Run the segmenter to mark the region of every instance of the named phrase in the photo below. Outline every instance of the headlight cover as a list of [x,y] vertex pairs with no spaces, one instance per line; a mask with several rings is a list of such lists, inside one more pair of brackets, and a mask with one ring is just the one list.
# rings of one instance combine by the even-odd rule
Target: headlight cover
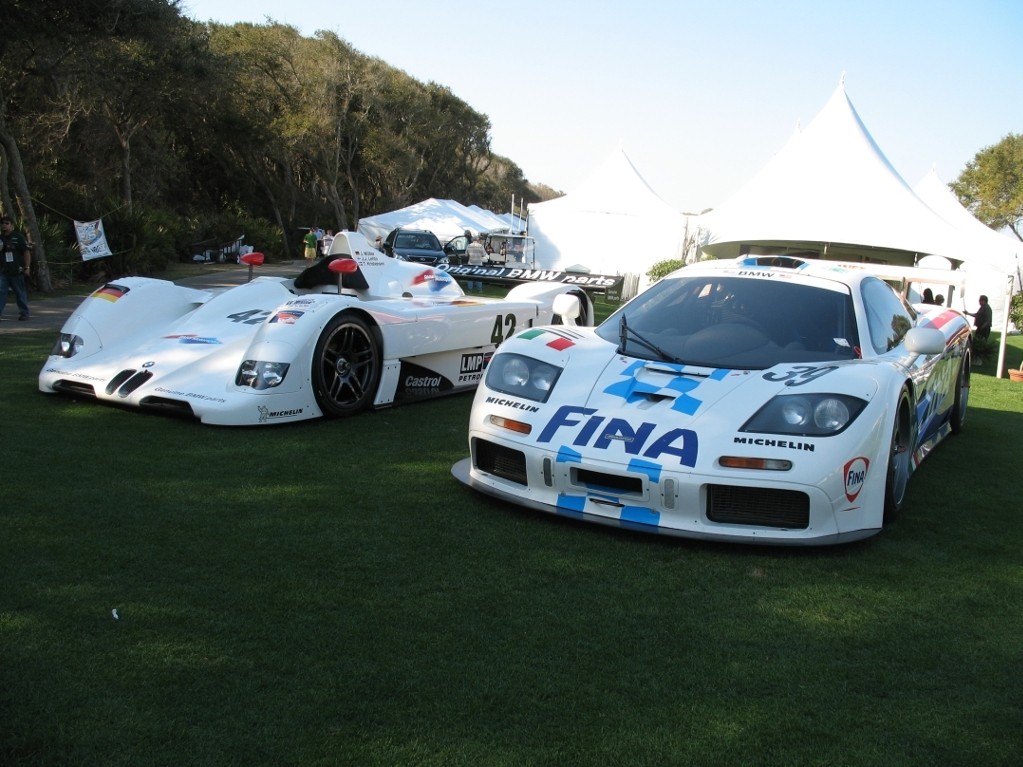
[[240,365],[235,381],[235,385],[248,387],[258,390],[263,390],[276,387],[282,383],[291,364],[287,363],[253,360],[245,360]]
[[488,388],[513,396],[543,403],[547,401],[563,369],[524,355],[509,353],[496,355],[488,366],[485,382]]
[[748,432],[805,436],[829,436],[841,433],[852,423],[865,407],[867,402],[858,398],[840,394],[821,393],[815,394],[776,395],[743,425],[741,431]]
[[80,352],[84,345],[84,340],[79,336],[67,333],[60,333],[58,338],[51,351],[51,356],[58,356],[66,358],[71,358]]

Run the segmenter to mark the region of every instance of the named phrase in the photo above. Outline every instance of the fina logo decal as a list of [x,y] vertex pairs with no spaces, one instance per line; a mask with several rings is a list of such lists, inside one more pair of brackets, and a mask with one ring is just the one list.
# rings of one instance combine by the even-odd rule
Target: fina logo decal
[[869,460],[864,457],[857,457],[845,463],[844,472],[845,492],[848,502],[854,502],[858,496],[864,484],[869,466]]

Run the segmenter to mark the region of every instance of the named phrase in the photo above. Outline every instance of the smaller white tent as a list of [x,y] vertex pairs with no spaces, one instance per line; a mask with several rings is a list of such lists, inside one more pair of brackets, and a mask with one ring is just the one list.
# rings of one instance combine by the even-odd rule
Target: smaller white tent
[[686,228],[686,217],[674,209],[654,192],[640,175],[622,149],[618,148],[585,182],[564,196],[544,202],[530,204],[528,208],[528,233],[536,239],[536,267],[546,269],[565,269],[582,265],[592,273],[613,275],[627,273],[643,275],[658,261],[681,258]]
[[968,276],[962,296],[962,310],[977,311],[980,295],[987,295],[993,316],[993,329],[1003,332],[998,361],[999,378],[1004,363],[1005,351],[1005,331],[1010,327],[1007,314],[1013,290],[1018,288],[1018,254],[1023,251],[1023,243],[1001,234],[984,225],[965,208],[933,169],[913,188],[916,194],[946,221],[962,233],[972,246],[971,256],[959,266]]
[[443,244],[469,230],[474,234],[506,228],[507,224],[498,215],[474,206],[469,207],[455,201],[431,198],[402,209],[362,218],[357,230],[371,242],[378,236],[385,237],[392,230],[399,227],[433,231]]

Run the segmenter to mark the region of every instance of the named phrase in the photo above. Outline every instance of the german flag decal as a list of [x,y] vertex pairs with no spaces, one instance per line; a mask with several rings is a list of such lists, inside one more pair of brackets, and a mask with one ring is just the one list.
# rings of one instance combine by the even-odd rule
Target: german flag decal
[[113,284],[107,284],[92,293],[91,297],[105,300],[111,302],[115,302],[125,295],[131,289],[129,288]]

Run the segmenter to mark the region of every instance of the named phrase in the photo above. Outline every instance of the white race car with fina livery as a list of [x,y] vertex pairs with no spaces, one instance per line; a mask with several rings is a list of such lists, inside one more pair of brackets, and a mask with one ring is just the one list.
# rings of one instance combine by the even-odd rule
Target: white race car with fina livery
[[475,388],[497,345],[520,329],[562,321],[592,323],[593,305],[583,290],[566,284],[528,283],[514,287],[504,299],[468,297],[445,271],[387,257],[357,233],[341,232],[335,237],[329,254],[294,278],[262,277],[229,289],[197,290],[163,280],[135,277],[113,280],[89,295],[67,321],[39,376],[39,389],[146,409],[182,414],[214,425],[262,425],[353,413]]
[[506,341],[496,352],[475,395],[469,426],[470,457],[453,466],[454,477],[479,491],[522,506],[621,527],[700,539],[786,545],[842,543],[876,534],[902,507],[911,473],[935,445],[964,425],[970,384],[970,326],[960,312],[938,306],[914,306],[865,266],[785,257],[746,257],[688,266],[659,281],[594,328],[561,327],[531,328]]

